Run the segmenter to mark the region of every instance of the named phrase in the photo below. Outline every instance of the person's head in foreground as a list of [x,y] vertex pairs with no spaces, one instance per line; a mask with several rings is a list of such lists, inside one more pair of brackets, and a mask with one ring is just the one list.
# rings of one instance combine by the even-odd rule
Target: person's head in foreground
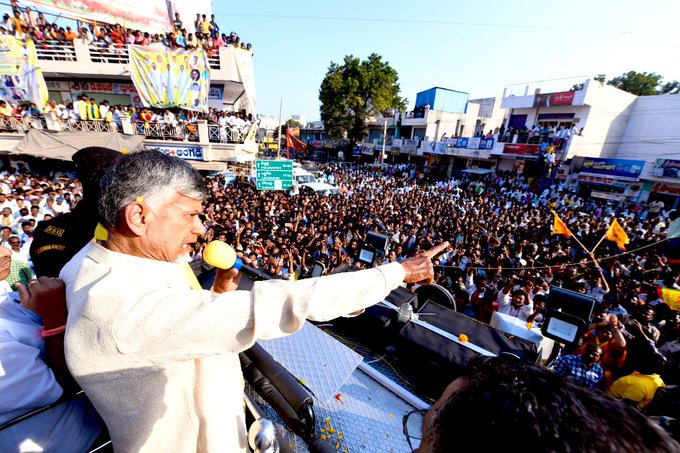
[[584,388],[546,368],[522,361],[511,355],[504,354],[497,358],[484,360],[472,365],[464,375],[452,382],[425,416],[423,422],[423,439],[418,452],[446,453],[456,451],[482,451],[599,452],[609,451],[624,452],[680,452],[680,445],[652,421],[641,413],[606,395]]
[[206,193],[204,181],[200,174],[185,161],[156,151],[141,151],[121,157],[102,178],[101,195],[99,204],[100,222],[109,232],[107,248],[122,253],[162,261],[174,262],[191,251],[198,237],[206,232],[200,218]]

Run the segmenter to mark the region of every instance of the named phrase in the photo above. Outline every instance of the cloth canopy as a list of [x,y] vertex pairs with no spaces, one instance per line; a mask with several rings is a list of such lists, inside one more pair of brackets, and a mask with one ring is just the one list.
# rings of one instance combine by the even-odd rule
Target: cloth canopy
[[73,131],[64,131],[56,132],[44,130],[31,129],[16,146],[13,150],[3,152],[11,154],[22,154],[37,157],[64,160],[71,160],[72,155],[77,151],[83,148],[92,146],[105,147],[120,151],[124,149],[131,152],[143,148],[144,136],[109,132]]

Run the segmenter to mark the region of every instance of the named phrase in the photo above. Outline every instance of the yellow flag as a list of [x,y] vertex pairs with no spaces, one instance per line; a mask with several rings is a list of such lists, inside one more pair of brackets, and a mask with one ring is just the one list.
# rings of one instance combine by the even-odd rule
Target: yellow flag
[[563,235],[566,237],[572,237],[573,235],[564,222],[558,217],[557,213],[553,211],[554,217],[554,221],[552,234],[558,234]]
[[629,237],[617,221],[616,217],[609,228],[605,234],[605,238],[616,243],[619,248],[625,251],[625,245],[630,243]]
[[667,288],[658,288],[658,292],[664,303],[671,307],[671,309],[676,310],[680,310],[680,290],[678,290]]

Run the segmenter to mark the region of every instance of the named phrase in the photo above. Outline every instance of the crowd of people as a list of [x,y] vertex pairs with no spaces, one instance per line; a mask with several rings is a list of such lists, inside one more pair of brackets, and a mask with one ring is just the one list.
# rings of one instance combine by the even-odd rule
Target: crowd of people
[[205,14],[198,14],[191,25],[185,24],[177,12],[172,23],[172,29],[164,33],[151,33],[127,28],[119,24],[99,24],[95,22],[87,24],[78,22],[74,30],[70,25],[63,27],[54,22],[49,22],[41,11],[37,13],[29,7],[21,8],[12,0],[12,15],[5,13],[0,26],[0,34],[11,34],[20,39],[31,39],[38,45],[55,45],[72,43],[78,39],[91,45],[115,51],[123,51],[128,44],[145,45],[160,44],[170,48],[203,49],[211,56],[217,55],[220,47],[231,46],[251,51],[251,44],[243,42],[236,32],[220,33],[220,28],[212,14],[209,20]]
[[[433,177],[427,170],[408,165],[356,166],[319,165],[318,178],[336,186],[343,195],[325,196],[302,193],[296,185],[289,191],[258,192],[246,172],[232,181],[220,175],[206,177],[208,192],[202,222],[209,227],[206,236],[198,240],[187,259],[200,262],[204,245],[215,238],[232,244],[245,262],[277,279],[297,280],[312,277],[312,269],[320,266],[324,275],[348,266],[365,267],[358,255],[370,231],[388,237],[389,249],[374,265],[404,261],[444,242],[451,244],[435,258],[435,280],[453,294],[457,311],[488,324],[494,311],[537,325],[542,323],[547,298],[552,288],[560,287],[591,296],[598,301],[593,320],[579,345],[566,349],[552,364],[553,370],[579,386],[597,389],[651,414],[667,414],[668,406],[658,409],[659,401],[669,401],[679,380],[680,314],[663,301],[659,288],[680,290],[680,274],[665,255],[668,231],[678,216],[655,205],[615,205],[579,198],[556,181],[538,186],[522,175],[501,172],[472,181]],[[36,225],[74,209],[83,197],[82,185],[70,174],[55,174],[51,178],[32,175],[24,167],[0,172],[1,244],[11,250],[13,261],[31,269],[29,250]],[[581,243],[591,250],[616,217],[631,238],[626,252],[605,240],[593,254],[585,251],[574,238],[553,234],[553,209]],[[24,272],[23,278],[6,280],[9,285],[27,283],[33,274]]]
[[[664,254],[664,243],[670,223],[667,212],[640,205],[613,206],[609,203],[577,197],[557,182],[537,193],[535,184],[521,176],[501,172],[480,181],[434,180],[411,166],[364,167],[358,168],[322,167],[321,179],[338,187],[343,196],[316,196],[279,192],[257,192],[247,178],[228,184],[218,178],[210,183],[211,196],[206,211],[212,237],[232,243],[248,263],[275,278],[298,279],[310,276],[315,264],[321,264],[327,273],[347,265],[364,266],[358,261],[360,249],[370,230],[387,236],[391,246],[381,262],[399,262],[446,240],[452,245],[438,257],[436,280],[454,295],[458,311],[488,324],[495,310],[540,326],[550,287],[561,287],[594,297],[598,302],[595,319],[584,339],[584,345],[573,353],[581,355],[589,343],[601,347],[599,362],[604,372],[594,380],[584,379],[582,383],[609,391],[617,380],[637,371],[646,375],[664,374],[664,381],[678,383],[677,358],[667,366],[666,361],[679,349],[680,315],[660,299],[659,287],[680,289],[680,273],[670,265]],[[552,210],[557,212],[580,242],[591,250],[616,217],[630,236],[629,252],[623,252],[607,240],[590,256],[574,239],[552,234]],[[200,259],[200,243],[193,257]],[[565,362],[557,369],[566,370]]]

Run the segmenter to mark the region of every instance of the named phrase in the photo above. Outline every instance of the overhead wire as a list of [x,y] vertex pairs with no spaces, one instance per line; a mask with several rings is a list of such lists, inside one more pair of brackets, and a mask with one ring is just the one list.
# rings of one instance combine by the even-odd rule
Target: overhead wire
[[[545,266],[517,267],[497,267],[487,266],[483,267],[475,266],[465,266],[441,265],[435,264],[434,267],[441,268],[448,268],[466,270],[470,269],[477,270],[515,270],[539,270],[548,269],[556,267],[566,267],[581,266],[585,263],[577,262],[562,264],[556,264],[552,266],[544,265]],[[618,254],[597,258],[597,261],[609,260],[623,256],[632,254],[645,249],[653,247],[667,241],[668,237],[654,243],[643,246],[633,250],[623,252]]]

